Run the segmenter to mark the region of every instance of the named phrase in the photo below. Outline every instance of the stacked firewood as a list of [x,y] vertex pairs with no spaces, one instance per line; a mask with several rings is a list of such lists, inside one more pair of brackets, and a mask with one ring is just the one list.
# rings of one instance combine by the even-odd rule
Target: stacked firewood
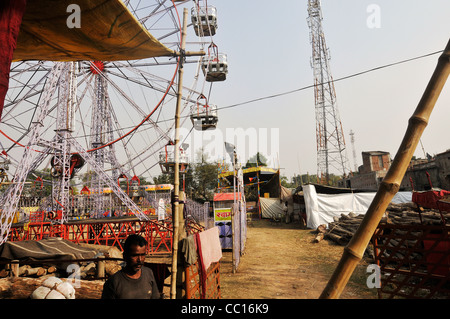
[[[85,262],[76,265],[76,267],[71,267],[70,271],[75,273],[68,273],[69,269],[60,269],[52,265],[22,265],[18,267],[11,267],[10,265],[0,270],[0,278],[11,277],[42,277],[48,275],[53,275],[60,277],[72,276],[81,279],[91,280],[96,278],[98,273],[96,262]],[[114,261],[106,260],[104,270],[107,276],[110,276],[122,268],[118,261]]]
[[24,265],[17,268],[7,267],[4,267],[6,268],[0,270],[0,278],[3,278],[11,276],[14,277],[32,277],[39,277],[44,276],[48,274],[53,274],[57,272],[57,268],[54,266],[42,266],[34,267],[30,265]]
[[[445,219],[449,224],[450,220],[450,212],[442,212],[442,217],[439,211],[431,209],[426,209],[419,207],[414,203],[395,204],[391,203],[388,207],[381,221],[382,223],[386,223],[400,225],[412,225],[416,224],[431,225],[440,225]],[[317,229],[317,234],[313,242],[320,242],[323,238],[328,239],[340,245],[347,245],[350,240],[358,228],[365,215],[359,215],[352,213],[347,214],[343,214],[339,217],[334,217],[334,221],[328,224],[328,228],[326,225],[320,225]]]
[[52,275],[60,277],[65,277],[70,276],[74,278],[90,280],[105,276],[108,277],[112,275],[116,272],[121,269],[122,259],[122,253],[117,247],[113,247],[101,245],[81,244],[82,247],[92,248],[92,249],[97,251],[97,255],[93,258],[98,258],[105,257],[100,270],[98,269],[100,259],[89,261],[90,260],[70,264],[67,262],[61,263],[53,262],[42,263],[29,265],[24,262],[19,264],[19,261],[4,265],[0,265],[0,278],[11,277],[29,277],[38,278],[48,275]]
[[334,217],[334,221],[328,224],[328,229],[326,225],[320,225],[317,229],[317,235],[314,240],[315,243],[320,242],[323,238],[328,239],[332,241],[341,245],[346,245],[350,240],[356,231],[360,224],[364,216],[355,214],[351,212],[347,215],[343,214],[339,217]]

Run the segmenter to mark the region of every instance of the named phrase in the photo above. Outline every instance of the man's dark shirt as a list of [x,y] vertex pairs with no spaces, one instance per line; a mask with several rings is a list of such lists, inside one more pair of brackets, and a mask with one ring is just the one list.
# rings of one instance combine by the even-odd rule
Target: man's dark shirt
[[107,280],[104,285],[101,299],[160,299],[160,294],[157,287],[155,278],[151,269],[146,267],[142,267],[141,272],[141,276],[137,279],[133,279],[129,277],[121,270],[116,273]]

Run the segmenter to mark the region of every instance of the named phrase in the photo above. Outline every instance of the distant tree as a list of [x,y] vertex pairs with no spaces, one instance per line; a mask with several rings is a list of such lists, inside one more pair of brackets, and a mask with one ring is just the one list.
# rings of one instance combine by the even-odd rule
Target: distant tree
[[[280,182],[282,186],[289,188],[295,188],[296,186],[292,181],[290,183],[287,177],[283,175],[280,178]],[[291,181],[292,179],[293,179],[292,177]]]
[[208,154],[202,149],[197,153],[198,162],[194,164],[193,171],[193,183],[195,186],[195,190],[193,193],[194,197],[199,201],[203,202],[212,200],[213,198],[214,192],[217,186],[218,166],[218,162],[210,162]]
[[172,184],[174,183],[174,179],[173,175],[169,174],[165,174],[163,173],[158,176],[154,177],[153,178],[153,182],[155,185],[162,184]]
[[[197,155],[196,163],[191,163],[187,172],[180,175],[180,191],[184,187],[187,197],[200,202],[203,202],[212,200],[217,185],[218,171],[218,162],[210,161],[208,155],[202,150],[200,150]],[[156,177],[152,177],[155,184],[174,184],[174,174],[162,174]]]
[[49,168],[45,168],[41,170],[36,170],[31,173],[27,176],[27,183],[31,183],[29,189],[28,187],[24,190],[27,191],[26,189],[32,190],[36,189],[40,189],[41,186],[40,181],[37,181],[38,178],[42,179],[43,187],[43,196],[49,196],[52,192],[52,182],[51,169]]
[[258,153],[251,157],[250,157],[245,166],[243,167],[246,168],[262,166],[267,166],[267,158],[259,152],[256,152]]

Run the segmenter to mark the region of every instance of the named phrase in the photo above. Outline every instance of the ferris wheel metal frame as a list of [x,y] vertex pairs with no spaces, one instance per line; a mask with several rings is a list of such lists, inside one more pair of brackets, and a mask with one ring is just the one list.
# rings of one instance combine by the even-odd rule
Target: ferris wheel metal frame
[[[76,169],[73,163],[73,155],[79,155],[97,175],[92,185],[101,185],[106,183],[122,201],[142,220],[147,218],[138,207],[120,188],[114,180],[119,170],[123,173],[125,166],[129,166],[136,177],[136,162],[140,164],[156,154],[162,147],[171,142],[170,132],[173,128],[173,124],[164,129],[160,127],[163,108],[177,96],[174,87],[180,59],[185,59],[185,56],[166,58],[163,62],[154,58],[143,61],[120,61],[99,63],[94,61],[65,62],[25,61],[15,63],[11,69],[12,86],[5,102],[5,110],[0,131],[5,142],[1,144],[3,157],[7,155],[10,166],[16,166],[16,172],[9,186],[0,196],[3,220],[0,232],[0,243],[5,241],[17,207],[18,198],[22,193],[27,176],[39,167],[49,155],[53,156],[51,161],[52,169],[60,174],[57,183],[52,183],[52,198],[63,208],[69,206],[67,196],[70,186],[70,177]],[[151,110],[143,110],[135,99],[127,94],[122,86],[108,78],[114,76],[144,88],[163,95]],[[119,120],[119,116],[112,111],[106,116],[107,111],[113,110],[110,91],[105,89],[108,85],[122,96],[136,112],[138,121],[128,126],[116,126],[114,130],[120,134],[114,136],[110,133]],[[158,1],[150,10],[153,16],[158,13],[169,15],[176,27],[157,38],[161,41],[182,32],[177,7],[190,1]],[[83,126],[84,135],[79,135],[80,139],[74,138],[74,124],[82,123],[88,116],[80,116],[78,121],[70,115],[76,114],[87,95],[91,95],[93,108],[96,112],[91,113],[91,135],[97,138],[109,135],[108,139],[87,142],[87,125]],[[127,148],[143,127],[147,130],[149,126],[158,132],[157,137],[150,144],[145,144],[145,149],[131,154]],[[197,91],[201,59],[194,61],[182,61],[196,63],[197,67],[191,88],[183,88],[188,94],[182,94],[184,103],[183,110],[189,110],[188,103],[198,103],[193,94],[200,95],[202,91]],[[151,73],[145,67],[175,66],[175,72],[169,78]],[[121,142],[126,154],[126,160],[117,160],[114,147]],[[133,6],[142,2],[123,1],[134,14],[140,13],[140,6]],[[105,172],[105,153],[108,153],[111,169],[116,171],[111,177]],[[151,15],[143,15],[137,19],[144,25],[152,22]],[[20,161],[11,155],[15,149],[23,149]],[[27,113],[31,115],[29,122],[20,122],[20,116]],[[55,128],[52,138],[44,138],[51,127]],[[32,105],[26,111],[18,108],[24,104]],[[50,119],[55,123],[46,127],[44,123]],[[67,215],[63,214],[60,223],[67,222]],[[197,42],[203,47],[207,42],[202,40]],[[104,132],[102,124],[106,124],[109,131]],[[14,136],[5,127],[17,132]],[[168,45],[179,46],[176,41]],[[84,139],[85,147],[78,141]],[[45,72],[43,76],[37,76],[40,72]],[[153,166],[159,162],[157,157]]]

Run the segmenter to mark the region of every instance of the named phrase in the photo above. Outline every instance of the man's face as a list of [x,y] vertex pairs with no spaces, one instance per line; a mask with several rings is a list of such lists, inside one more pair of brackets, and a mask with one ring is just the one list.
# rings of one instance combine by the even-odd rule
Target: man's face
[[128,254],[125,256],[126,266],[129,270],[129,271],[133,273],[137,273],[142,267],[144,263],[145,259],[145,256],[146,246],[132,245]]

